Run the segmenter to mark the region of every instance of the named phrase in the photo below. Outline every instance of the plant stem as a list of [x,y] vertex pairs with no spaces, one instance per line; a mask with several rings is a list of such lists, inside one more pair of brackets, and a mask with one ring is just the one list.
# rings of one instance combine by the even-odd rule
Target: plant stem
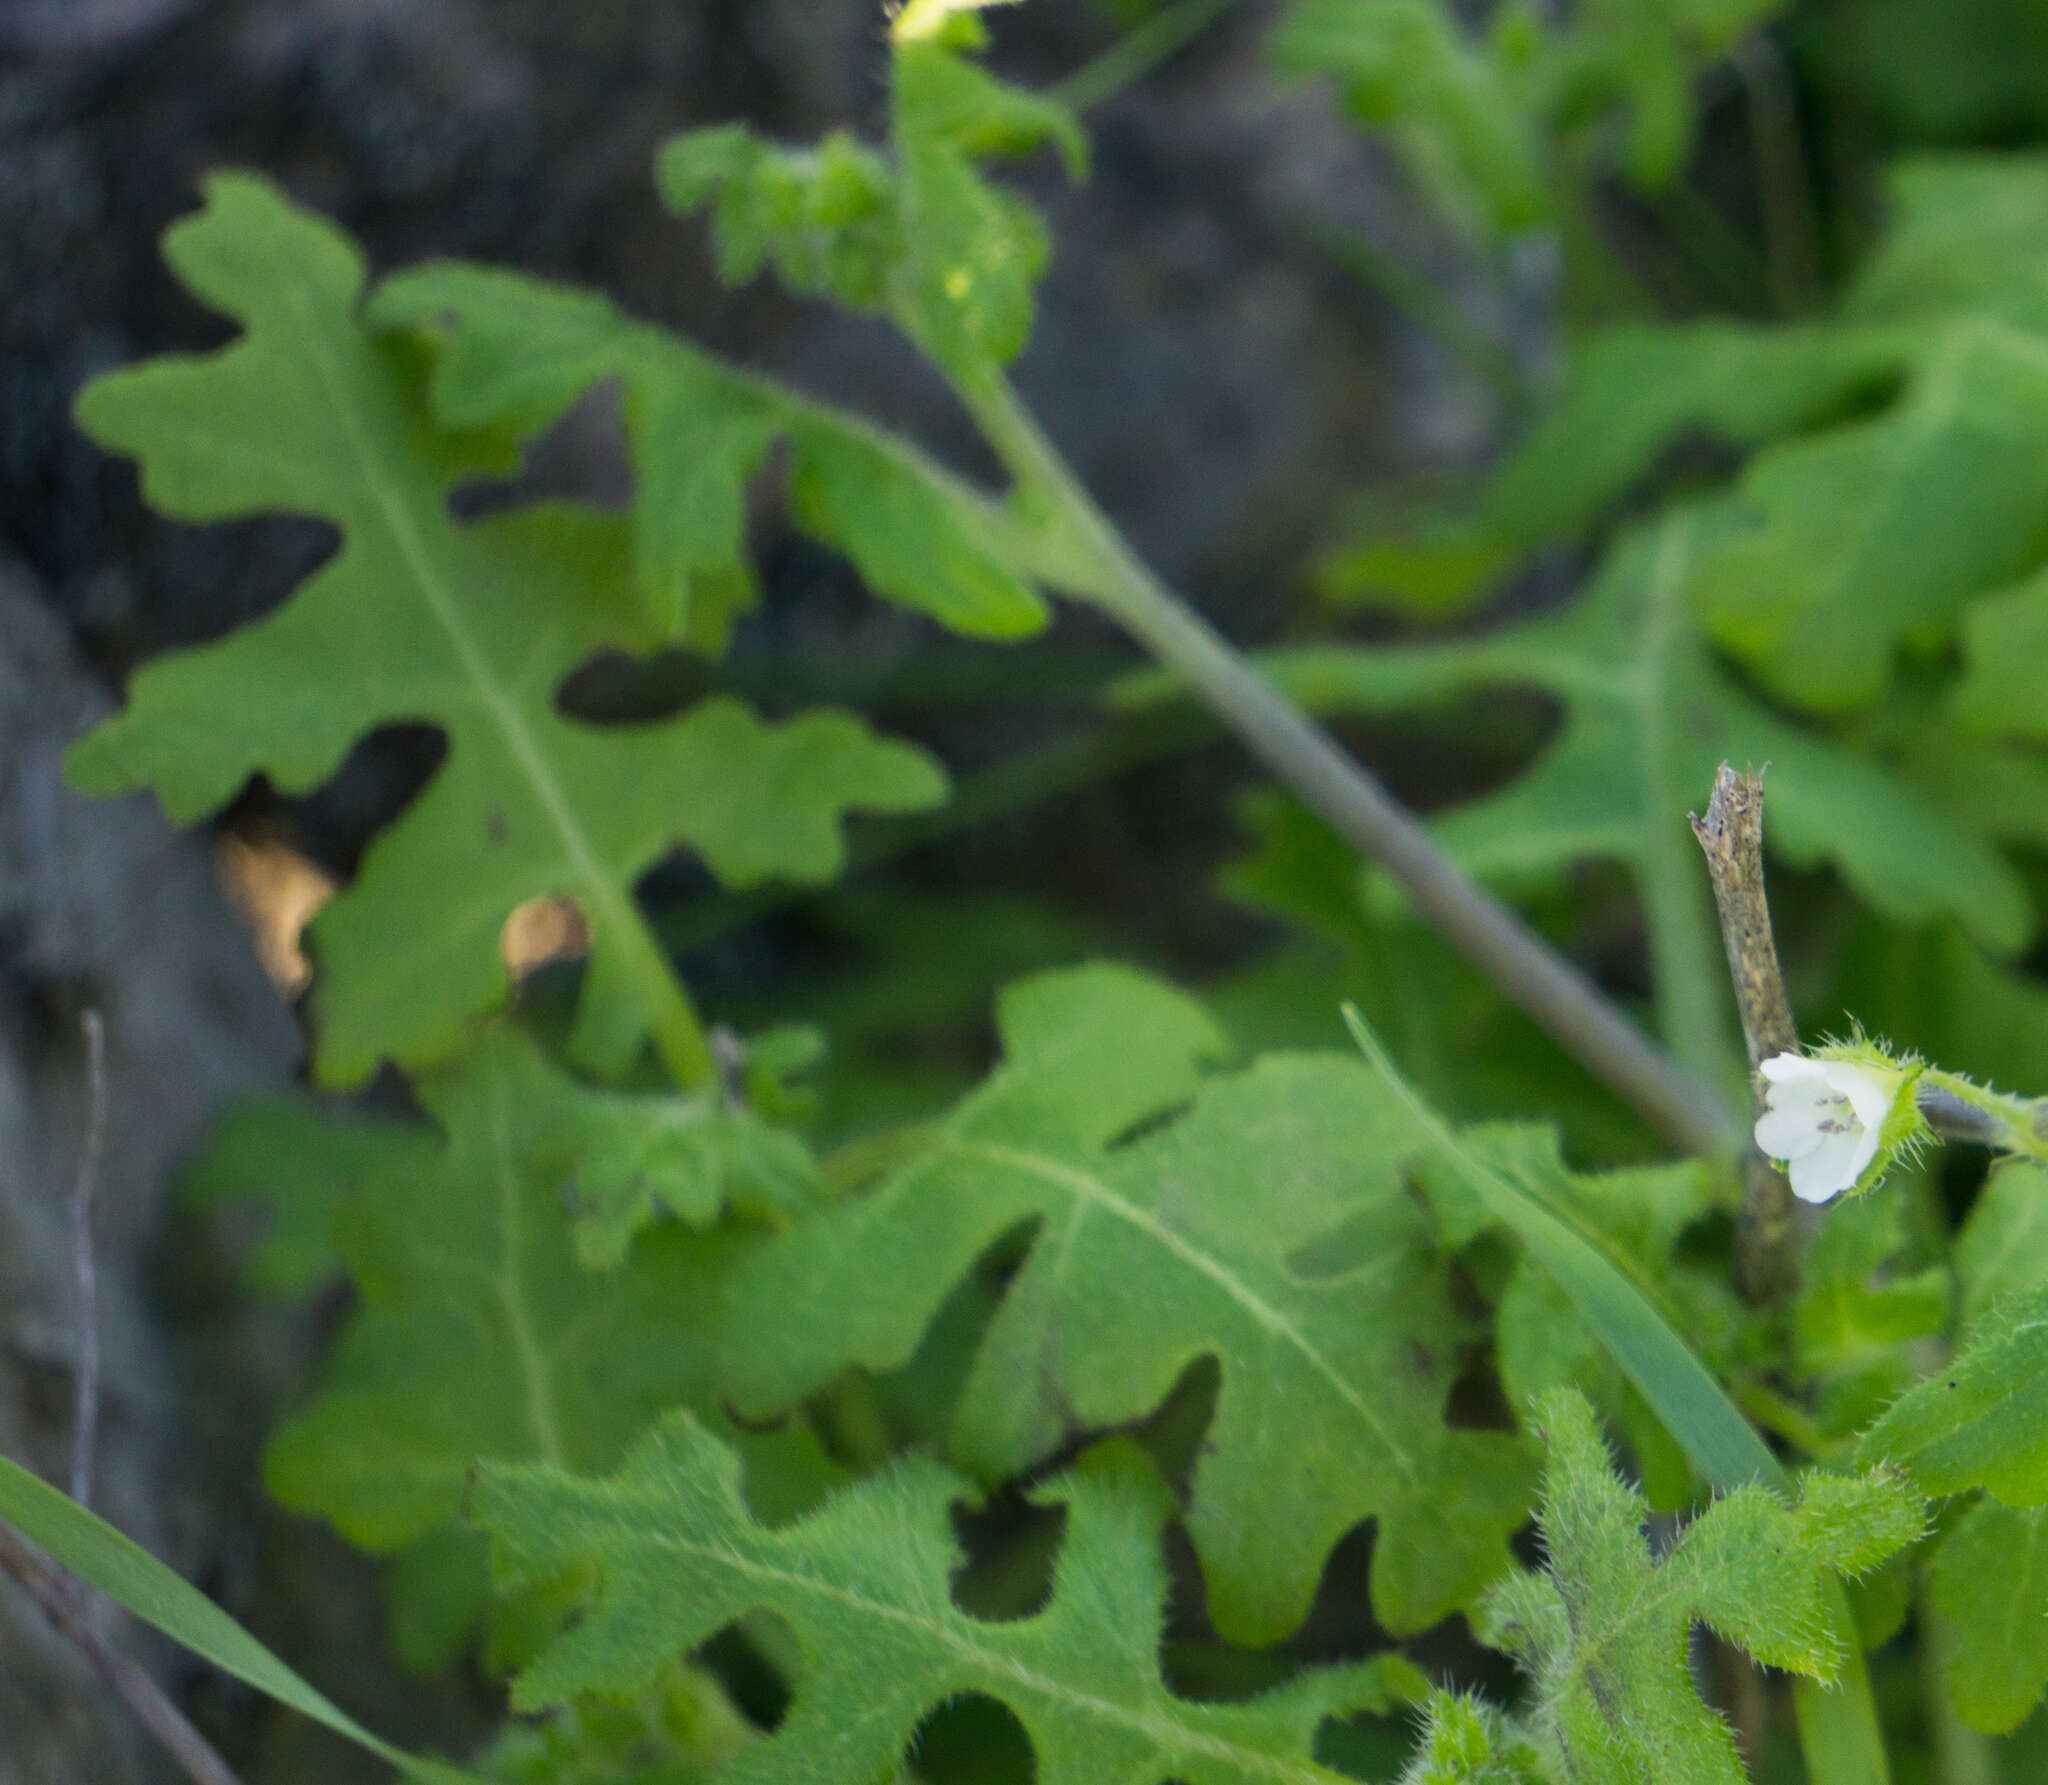
[[1143,565],[1087,494],[999,373],[960,386],[960,395],[1013,476],[1067,531],[1088,574],[1071,592],[1094,600],[1203,700],[1279,780],[1352,845],[1387,869],[1419,911],[1576,1057],[1682,1149],[1727,1154],[1739,1141],[1733,1116],[1710,1089],[1682,1072],[1575,968],[1446,857],[1412,816]]
[[2048,1165],[2048,1100],[2013,1096],[1978,1086],[1962,1076],[1936,1068],[1923,1070],[1915,1088],[1920,1112],[1943,1137],[1976,1142]]
[[1049,88],[1045,96],[1078,112],[1085,112],[1127,88],[1202,33],[1236,4],[1238,0],[1177,0],[1096,57]]
[[93,1625],[86,1610],[83,1595],[6,1528],[0,1526],[0,1571],[12,1576],[36,1604],[53,1628],[72,1642],[194,1785],[240,1785],[235,1774],[139,1663],[115,1648]]
[[[1798,1038],[1778,963],[1765,890],[1762,845],[1763,776],[1751,771],[1739,776],[1724,762],[1718,773],[1705,818],[1693,817],[1693,829],[1705,853],[1751,1066],[1798,1047]],[[1797,1204],[1785,1175],[1751,1149],[1746,1160],[1746,1184],[1737,1241],[1737,1271],[1744,1293],[1755,1306],[1784,1299],[1796,1285],[1800,1234]]]
[[1915,1606],[1923,1706],[1933,1749],[1934,1777],[1939,1785],[2001,1785],[2003,1770],[1991,1740],[1963,1723],[1954,1709],[1948,1676],[1957,1650],[1955,1627],[1933,1605],[1923,1571]]
[[1782,53],[1767,33],[1755,32],[1736,48],[1731,61],[1747,93],[1772,296],[1779,313],[1788,316],[1814,307],[1822,285],[1812,201],[1812,186],[1800,130],[1796,93]]
[[1716,954],[1707,897],[1678,812],[1667,808],[1679,712],[1670,694],[1677,654],[1686,644],[1681,608],[1694,551],[1693,523],[1682,516],[1667,520],[1660,529],[1650,573],[1638,690],[1639,758],[1645,794],[1640,878],[1660,1033],[1682,1067],[1706,1081],[1734,1091],[1721,964]]
[[97,1302],[97,1274],[91,1215],[105,1131],[108,1103],[104,1020],[96,1009],[85,1011],[82,1023],[87,1059],[88,1114],[81,1154],[68,1204],[71,1229],[76,1302],[77,1356],[74,1383],[74,1417],[70,1493],[81,1506],[90,1506],[99,1404],[100,1365]]
[[636,985],[658,1055],[681,1089],[697,1089],[715,1082],[718,1068],[692,1001],[629,886],[606,914],[610,919],[599,944],[615,950],[631,984]]

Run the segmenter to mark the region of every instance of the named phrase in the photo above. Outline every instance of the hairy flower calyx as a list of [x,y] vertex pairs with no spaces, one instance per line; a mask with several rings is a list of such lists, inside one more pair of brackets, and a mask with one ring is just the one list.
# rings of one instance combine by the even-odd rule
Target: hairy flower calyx
[[1762,1062],[1758,1070],[1766,1082],[1765,1107],[1753,1130],[1759,1150],[1785,1167],[1796,1196],[1820,1204],[1842,1192],[1872,1189],[1900,1156],[1927,1135],[1912,1089],[1922,1070],[1920,1062],[1896,1060],[1872,1042],[1859,1041],[1816,1049],[1812,1054],[1784,1053]]

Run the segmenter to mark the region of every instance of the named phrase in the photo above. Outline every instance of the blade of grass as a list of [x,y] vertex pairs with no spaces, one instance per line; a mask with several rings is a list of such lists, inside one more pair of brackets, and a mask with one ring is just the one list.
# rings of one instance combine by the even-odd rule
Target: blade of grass
[[441,1762],[410,1755],[370,1733],[287,1666],[225,1612],[159,1560],[54,1487],[9,1460],[0,1457],[0,1516],[62,1565],[145,1622],[232,1675],[348,1739],[410,1777],[434,1785],[482,1785],[474,1776]]

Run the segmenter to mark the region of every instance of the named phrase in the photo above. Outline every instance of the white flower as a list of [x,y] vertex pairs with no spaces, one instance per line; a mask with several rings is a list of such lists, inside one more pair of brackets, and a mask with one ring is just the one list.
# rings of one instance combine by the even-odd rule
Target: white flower
[[1784,1053],[1763,1062],[1759,1069],[1768,1084],[1765,1112],[1754,1125],[1758,1150],[1786,1164],[1793,1191],[1802,1199],[1819,1204],[1856,1185],[1876,1155],[1904,1075],[1864,1063]]

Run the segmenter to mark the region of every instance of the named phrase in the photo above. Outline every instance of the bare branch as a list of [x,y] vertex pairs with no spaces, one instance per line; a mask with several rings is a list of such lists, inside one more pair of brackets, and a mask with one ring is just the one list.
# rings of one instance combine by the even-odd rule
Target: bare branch
[[[1776,952],[1763,878],[1763,773],[1751,769],[1738,776],[1726,762],[1720,766],[1705,817],[1691,815],[1692,828],[1705,853],[1751,1066],[1798,1047],[1798,1037]],[[1797,1201],[1783,1173],[1753,1151],[1746,1164],[1744,1197],[1737,1239],[1737,1272],[1746,1298],[1759,1305],[1783,1298],[1797,1284]]]
[[51,1626],[75,1645],[104,1680],[195,1785],[241,1785],[234,1772],[139,1663],[118,1650],[91,1624],[84,1599],[76,1584],[49,1566],[6,1526],[0,1524],[0,1569],[14,1578],[37,1605]]

